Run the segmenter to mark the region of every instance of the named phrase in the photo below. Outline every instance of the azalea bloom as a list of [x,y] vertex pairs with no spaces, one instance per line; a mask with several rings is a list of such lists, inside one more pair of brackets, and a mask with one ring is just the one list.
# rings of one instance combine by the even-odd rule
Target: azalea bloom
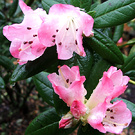
[[[132,118],[132,114],[123,101],[117,101],[113,103],[110,103],[110,101],[121,94],[126,90],[128,81],[129,81],[129,77],[123,75],[122,71],[119,69],[118,71],[116,67],[111,66],[108,71],[103,73],[103,77],[100,80],[97,86],[88,100],[85,99],[86,91],[84,88],[83,83],[86,79],[80,79],[85,77],[84,76],[80,77],[79,70],[80,69],[76,66],[72,67],[71,69],[65,65],[59,68],[59,76],[54,73],[49,75],[48,77],[51,82],[54,89],[55,93],[59,95],[60,98],[70,106],[70,111],[69,113],[71,117],[67,119],[61,119],[59,127],[64,128],[72,125],[72,121],[73,117],[77,120],[81,120],[84,124],[89,123],[94,129],[98,129],[99,131],[104,133],[109,132],[118,134],[122,132],[123,128],[127,127],[130,123]],[[79,87],[74,87],[75,83],[79,85],[81,86]],[[69,83],[72,82],[71,84]]]
[[67,106],[69,106],[74,117],[78,118],[83,115],[85,114],[86,108],[84,104],[85,97],[84,97],[86,94],[87,93],[83,85],[84,81],[85,81],[85,77],[84,76],[80,76],[79,69],[79,67],[78,66],[74,66],[70,69],[68,66],[64,65],[65,66],[59,67],[59,75],[55,74],[57,73],[53,73],[49,75],[48,74],[48,78],[52,84],[53,87],[56,94],[58,94],[61,99],[66,103],[67,103]]
[[6,25],[3,29],[3,33],[6,38],[11,41],[10,51],[11,53],[14,57],[20,59],[18,60],[19,64],[22,64],[27,63],[28,60],[34,60],[39,57],[43,54],[46,48],[46,47],[39,42],[38,35],[38,30],[42,22],[42,18],[45,18],[46,16],[46,12],[39,8],[35,10],[34,11],[21,0],[19,0],[19,4],[24,14],[24,20],[19,24],[15,24],[7,26]]
[[79,10],[81,9],[80,8],[65,4],[56,4],[52,6],[49,11],[49,15],[45,21],[42,24],[39,30],[39,38],[42,44],[49,47],[55,45],[56,43],[57,47],[58,59],[63,59],[65,60],[71,58],[74,52],[78,53],[80,56],[84,56],[86,55],[84,49],[82,45],[82,34],[84,34],[86,36],[94,35],[93,34],[92,30],[94,21],[92,17],[84,12]]

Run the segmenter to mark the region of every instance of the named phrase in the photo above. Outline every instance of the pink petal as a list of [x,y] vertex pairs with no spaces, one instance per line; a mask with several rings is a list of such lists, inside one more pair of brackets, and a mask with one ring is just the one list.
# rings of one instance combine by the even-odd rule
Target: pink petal
[[59,15],[70,14],[79,13],[77,12],[81,9],[80,8],[72,6],[73,5],[63,4],[56,4],[52,6],[49,11],[49,16],[50,14],[53,15]]
[[93,35],[92,28],[93,30],[94,19],[89,15],[82,11],[80,13],[81,15],[82,27],[84,35],[87,36]]
[[49,47],[56,45],[55,44],[55,42],[56,38],[55,40],[56,34],[57,27],[56,29],[55,26],[56,21],[55,23],[56,20],[54,19],[49,20],[49,19],[48,17],[47,21],[43,22],[41,25],[41,26],[38,31],[38,36],[40,41],[44,46]]
[[32,11],[31,7],[27,6],[23,1],[24,0],[19,0],[19,5],[24,14],[25,14],[29,11]]
[[106,75],[104,76],[103,76],[102,80],[100,80],[99,84],[97,86],[90,97],[86,104],[90,108],[92,109],[93,108],[100,103],[104,102],[104,100],[112,94],[113,90],[113,84],[110,78],[109,79]]
[[106,109],[107,104],[105,100],[104,102],[99,104],[94,108],[91,110],[87,120],[90,125],[95,129],[97,129],[101,132],[106,133],[105,129],[102,124],[103,118],[105,117]]
[[17,39],[15,39],[11,44],[10,49],[10,53],[11,53],[13,57],[18,58],[19,58],[19,52],[20,54],[19,49],[20,48],[22,43],[21,40]]
[[18,24],[14,24],[12,25],[3,27],[3,34],[7,39],[11,41],[15,39],[15,38],[18,39],[23,39],[24,37],[25,36],[19,33],[24,33],[24,27],[23,29],[22,25]]
[[104,127],[106,131],[113,133],[120,134],[122,132],[123,128],[126,128],[130,123],[132,119],[132,115],[130,111],[127,107],[125,103],[122,101],[117,101],[112,104],[109,104],[108,107],[106,114],[106,116],[103,121],[103,123],[102,121]]

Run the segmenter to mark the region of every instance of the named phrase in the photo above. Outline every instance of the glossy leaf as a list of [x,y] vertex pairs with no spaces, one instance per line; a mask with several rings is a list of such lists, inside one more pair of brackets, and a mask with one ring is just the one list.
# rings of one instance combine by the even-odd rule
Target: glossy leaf
[[[89,76],[90,71],[93,61],[93,55],[91,51],[86,48],[85,47],[86,56],[84,57],[77,55],[79,54],[74,53],[73,57],[71,59],[64,61],[61,60],[59,63],[61,66],[64,65],[64,64],[70,66],[68,67],[77,66],[78,64],[79,68],[80,74],[85,76],[87,79],[88,74]],[[87,44],[85,42],[84,40],[84,44]]]
[[96,11],[96,13],[94,21],[95,21],[94,23],[94,27],[97,28],[101,28],[110,27],[122,24],[129,21],[134,18],[135,18],[135,0],[109,0],[99,5],[95,8],[92,10]]
[[131,70],[125,73],[125,76],[126,74],[129,78],[130,76],[130,79],[135,81],[135,70]]
[[42,5],[45,11],[48,13],[51,6],[53,6],[55,4],[59,4],[59,3],[53,0],[42,0]]
[[36,89],[44,101],[53,106],[54,106],[53,97],[53,90],[52,85],[48,79],[47,77],[49,74],[50,73],[42,72],[38,74],[33,77],[34,83],[36,85]]
[[128,109],[131,111],[132,115],[132,120],[135,121],[135,104],[125,99],[117,98],[116,98],[112,100],[113,102],[119,100],[121,100],[126,103]]
[[135,61],[135,53],[133,53],[127,57],[122,67],[121,68],[121,69],[124,73],[132,69],[134,69]]
[[22,65],[18,65],[14,71],[11,77],[11,83],[21,80],[28,78],[48,68],[55,62],[57,61],[57,57],[56,50],[55,46],[53,47],[51,47],[47,48],[43,55],[37,59],[33,61],[29,62],[26,64]]
[[14,0],[9,10],[9,16],[12,17],[16,11],[18,6],[18,0]]
[[104,135],[104,134],[93,128],[88,124],[86,126],[82,126],[82,125],[79,127],[77,135],[90,135],[92,132],[92,135]]
[[[135,53],[135,45],[133,45],[129,53],[130,56],[132,54]],[[135,38],[134,41],[132,40],[134,43],[132,44],[135,44]]]
[[10,59],[8,57],[1,55],[0,56],[0,65],[9,70],[13,70],[14,68],[14,66]]
[[5,19],[5,15],[0,11],[0,21]]
[[60,99],[58,95],[54,92],[53,96],[54,102],[54,106],[56,110],[56,111],[61,117],[64,113],[65,115],[68,111],[69,113],[70,108],[66,106],[68,105],[61,99]]
[[71,0],[71,4],[77,7],[79,7],[86,10],[86,12],[90,11],[90,7],[91,7],[92,0]]
[[0,89],[4,89],[5,85],[5,84],[4,80],[0,77]]
[[27,128],[25,134],[26,135],[67,135],[71,133],[74,129],[75,128],[69,129],[59,129],[59,126],[58,128],[60,118],[57,114],[54,108],[51,109],[46,111],[42,113],[33,120]]
[[89,76],[86,81],[85,84],[85,88],[87,89],[87,93],[86,98],[89,98],[91,94],[96,87],[98,83],[100,78],[103,76],[103,72],[105,71],[111,66],[110,63],[109,63],[106,61],[102,59],[101,59],[97,61],[96,61],[93,66],[91,70],[90,71]]
[[122,37],[124,25],[119,25],[115,27],[115,29],[113,37],[113,40],[116,44],[121,37]]
[[97,53],[102,57],[112,63],[117,64],[115,63],[119,64],[123,64],[124,61],[123,58],[121,51],[119,49],[113,41],[103,33],[99,30],[95,29],[94,32],[94,36],[89,39],[88,40],[87,42],[94,51],[96,51],[96,53]]

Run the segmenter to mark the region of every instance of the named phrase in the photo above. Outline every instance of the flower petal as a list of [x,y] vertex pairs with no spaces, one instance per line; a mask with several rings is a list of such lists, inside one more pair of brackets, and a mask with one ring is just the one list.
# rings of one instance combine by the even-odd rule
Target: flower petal
[[112,104],[108,104],[108,108],[106,112],[106,116],[103,121],[103,125],[106,131],[113,133],[120,134],[122,132],[123,128],[126,128],[130,123],[132,119],[132,115],[130,111],[127,107],[125,103],[122,101],[117,101]]

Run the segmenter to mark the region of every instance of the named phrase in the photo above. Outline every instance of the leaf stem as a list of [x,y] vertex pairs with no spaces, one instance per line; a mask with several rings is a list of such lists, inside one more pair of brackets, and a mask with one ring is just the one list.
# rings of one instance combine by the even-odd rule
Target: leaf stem
[[135,85],[135,81],[134,81],[130,79],[129,82],[130,83],[131,83]]

